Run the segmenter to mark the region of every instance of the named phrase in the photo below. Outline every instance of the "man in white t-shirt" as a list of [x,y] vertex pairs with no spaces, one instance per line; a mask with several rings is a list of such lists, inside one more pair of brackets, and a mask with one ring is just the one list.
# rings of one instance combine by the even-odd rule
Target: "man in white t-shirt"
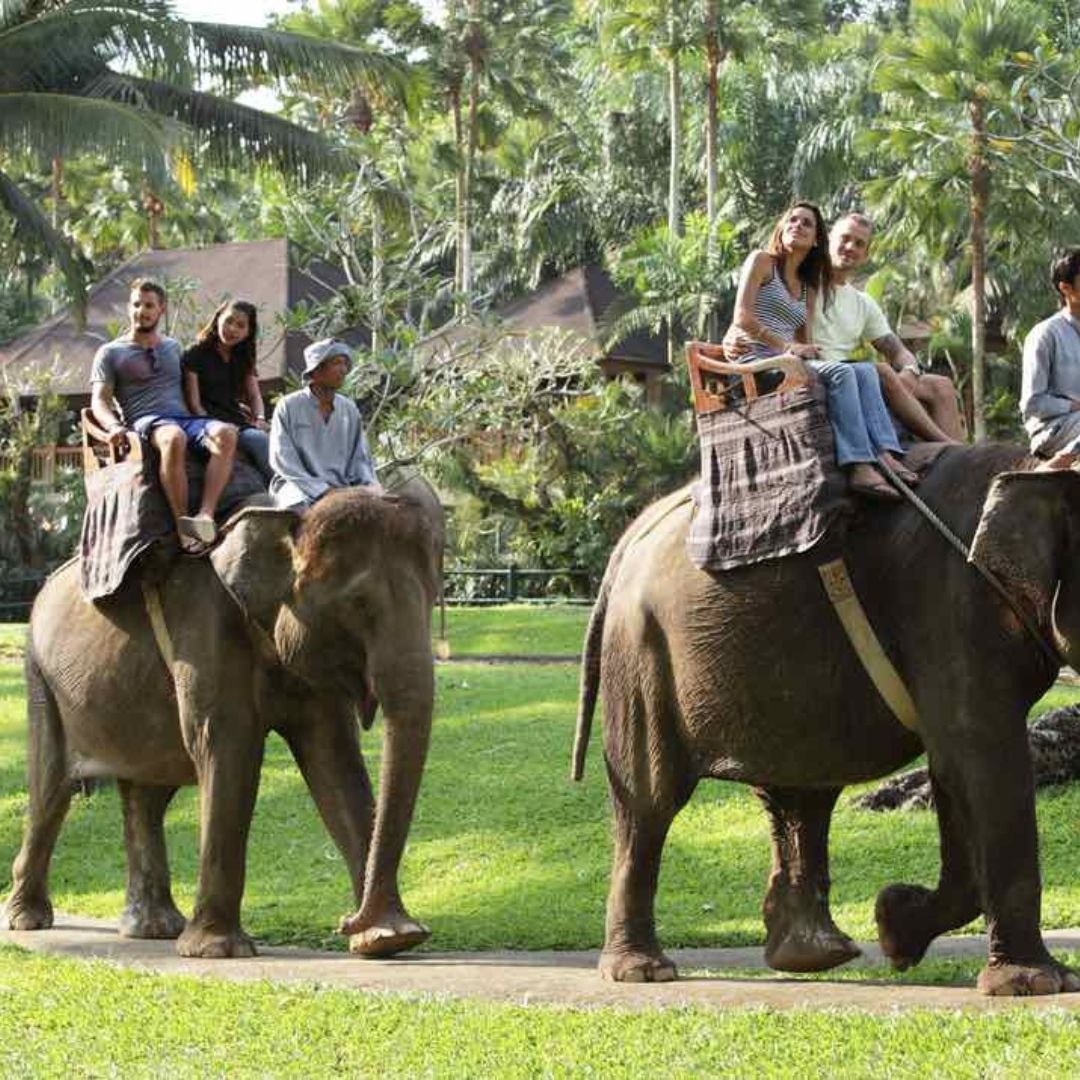
[[890,409],[915,437],[931,441],[955,442],[964,440],[964,429],[953,384],[947,377],[921,372],[918,361],[892,330],[883,312],[874,299],[852,285],[849,280],[867,261],[873,226],[868,218],[858,213],[849,213],[835,223],[830,234],[830,256],[833,268],[834,292],[826,310],[816,309],[810,337],[824,360],[848,361],[863,341],[869,341],[885,362],[877,362],[883,395]]

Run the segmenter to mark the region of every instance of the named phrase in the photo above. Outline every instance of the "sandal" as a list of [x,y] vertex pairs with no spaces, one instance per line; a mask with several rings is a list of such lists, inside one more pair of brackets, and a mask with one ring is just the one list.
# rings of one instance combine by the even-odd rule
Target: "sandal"
[[187,557],[199,558],[208,554],[213,545],[204,542],[195,537],[181,535],[179,538],[179,545],[181,554]]
[[207,515],[197,515],[195,516],[181,516],[177,522],[177,530],[182,540],[191,539],[196,540],[205,545],[211,545],[217,538],[217,528],[212,518]]

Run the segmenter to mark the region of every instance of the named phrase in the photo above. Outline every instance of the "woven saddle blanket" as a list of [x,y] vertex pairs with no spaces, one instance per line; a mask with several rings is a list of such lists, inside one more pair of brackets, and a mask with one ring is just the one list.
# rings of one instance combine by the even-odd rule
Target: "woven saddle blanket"
[[[159,544],[169,545],[178,550],[173,519],[157,476],[157,456],[144,447],[143,462],[123,461],[86,474],[87,506],[80,539],[81,589],[86,600],[98,600],[113,594],[121,587],[129,570],[152,548]],[[232,474],[218,505],[218,522],[223,521],[233,510],[262,496],[266,498],[266,486],[258,470],[238,456],[234,462]],[[202,463],[189,456],[187,462],[190,512],[194,513],[199,505],[205,468]]]

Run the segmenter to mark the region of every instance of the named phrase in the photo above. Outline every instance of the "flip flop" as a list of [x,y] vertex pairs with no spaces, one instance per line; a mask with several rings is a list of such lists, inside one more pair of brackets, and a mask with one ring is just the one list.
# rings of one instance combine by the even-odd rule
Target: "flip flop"
[[204,542],[194,537],[181,535],[179,538],[179,543],[181,554],[187,557],[199,558],[208,554],[213,545]]
[[213,544],[217,537],[217,530],[213,519],[205,515],[198,515],[194,516],[181,516],[177,522],[177,530],[182,539],[194,539],[205,545]]
[[894,502],[903,500],[901,494],[887,482],[883,480],[878,483],[871,483],[849,482],[848,490],[853,494],[877,500]]

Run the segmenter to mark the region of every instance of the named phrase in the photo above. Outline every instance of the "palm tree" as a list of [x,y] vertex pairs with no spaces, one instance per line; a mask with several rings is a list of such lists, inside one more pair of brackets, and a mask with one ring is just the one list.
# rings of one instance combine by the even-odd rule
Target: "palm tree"
[[1009,124],[1009,103],[1015,71],[1010,62],[1019,54],[1033,52],[1044,20],[1042,9],[1024,0],[914,0],[910,22],[902,36],[891,41],[876,73],[875,86],[884,93],[885,112],[875,142],[897,162],[909,167],[915,158],[924,177],[932,186],[934,177],[950,178],[961,168],[966,178],[972,297],[972,384],[974,437],[985,438],[986,218],[989,205],[996,124]]
[[657,54],[662,56],[665,64],[667,81],[669,138],[668,229],[672,237],[679,236],[682,228],[680,200],[682,135],[682,57],[688,46],[687,22],[688,0],[593,0],[601,18],[601,42],[611,53],[614,66],[626,70],[645,70],[651,67]]
[[[360,82],[393,94],[401,91],[404,67],[370,49],[353,48],[274,30],[182,21],[172,14],[165,0],[0,0],[0,164],[26,154],[54,163],[81,152],[106,150],[112,158],[145,170],[150,184],[164,175],[169,154],[228,166],[263,162],[303,178],[340,164],[333,147],[323,138],[278,117],[236,103],[223,96],[255,84],[276,83],[290,77],[312,84],[347,87]],[[23,238],[50,253],[76,297],[83,293],[87,266],[28,194],[0,167],[0,205],[14,219]],[[197,88],[210,81],[218,94]]]

